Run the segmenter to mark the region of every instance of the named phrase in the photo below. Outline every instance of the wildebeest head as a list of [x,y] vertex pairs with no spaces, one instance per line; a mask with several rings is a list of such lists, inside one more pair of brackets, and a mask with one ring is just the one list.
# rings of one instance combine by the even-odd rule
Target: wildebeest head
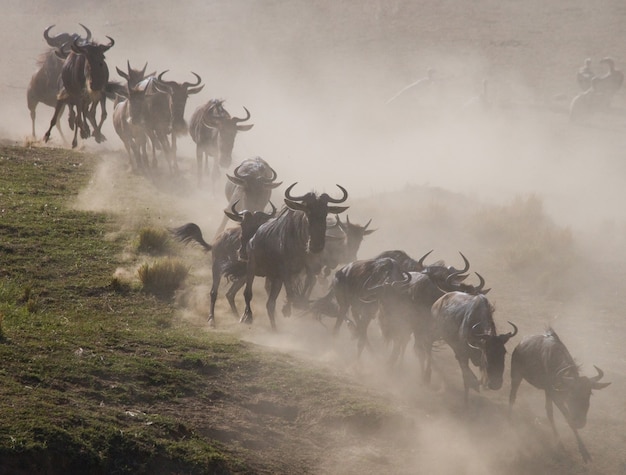
[[210,103],[210,107],[207,108],[202,118],[203,125],[216,133],[218,157],[217,158],[220,166],[225,167],[229,167],[232,162],[232,152],[236,135],[238,131],[249,131],[255,124],[239,124],[250,119],[251,115],[248,109],[244,107],[246,114],[245,118],[232,117],[222,106],[223,101],[219,101],[215,100]]
[[132,68],[128,60],[127,61],[127,72],[123,71],[118,67],[116,67],[117,73],[126,80],[129,89],[134,87],[146,77],[154,76],[155,72],[146,75],[145,73],[147,66],[147,62],[141,70],[135,69]]
[[247,245],[249,241],[256,232],[260,226],[272,218],[276,215],[276,208],[271,201],[269,202],[272,208],[272,213],[266,213],[262,211],[255,211],[253,212],[246,210],[239,212],[236,210],[237,200],[232,206],[230,211],[224,211],[225,214],[232,220],[240,223],[241,229],[241,233],[240,246],[238,250],[239,259],[243,261],[247,261]]
[[374,232],[376,229],[369,230],[367,229],[371,222],[371,219],[363,226],[351,223],[348,216],[346,214],[346,223],[342,222],[338,214],[336,217],[337,225],[345,235],[345,244],[343,260],[346,262],[351,262],[357,259],[357,253],[364,237]]
[[[482,385],[494,390],[500,389],[502,385],[506,350],[505,345],[509,339],[516,335],[518,331],[517,327],[511,322],[507,322],[514,328],[513,332],[498,335],[490,330],[482,334],[477,333],[480,323],[474,324],[468,344],[471,348],[480,351],[479,356],[477,352],[471,355],[473,363],[480,367]],[[494,309],[489,305],[490,320],[492,321],[491,313]],[[473,341],[478,343],[471,343]]]
[[[467,278],[466,272],[469,270],[470,264],[466,257],[460,252],[459,252],[464,262],[464,269],[457,269],[452,266],[445,266],[441,261],[431,265],[424,266],[422,272],[428,275],[431,279],[442,291],[446,292],[458,290],[463,291],[459,286],[463,280]],[[424,259],[433,251],[431,251],[421,258],[419,262],[423,265]]]
[[254,210],[265,206],[271,194],[271,190],[280,186],[283,182],[276,182],[277,174],[269,164],[259,157],[255,157],[244,161],[234,169],[233,176],[226,174],[229,181],[227,184],[227,196],[231,199],[236,187],[240,187],[243,195],[243,201],[242,205],[244,209]]
[[84,58],[84,64],[88,88],[93,91],[103,91],[108,82],[109,76],[109,72],[105,60],[104,53],[110,49],[115,43],[113,39],[107,36],[110,43],[106,45],[91,43],[80,44],[77,38],[71,43],[71,50],[73,54],[80,56]]
[[345,202],[348,197],[348,192],[341,185],[335,185],[341,190],[343,194],[342,198],[335,199],[324,193],[318,197],[313,191],[300,196],[291,195],[291,191],[297,182],[289,186],[285,192],[285,204],[291,209],[297,211],[301,211],[305,214],[308,221],[308,231],[309,237],[308,250],[313,253],[318,253],[323,250],[325,243],[326,225],[327,227],[326,219],[328,214],[340,214],[349,208],[342,206],[329,206],[329,203],[337,204]]
[[577,366],[567,366],[558,372],[555,378],[554,387],[556,391],[564,396],[564,402],[567,406],[569,417],[569,421],[575,429],[582,429],[586,424],[586,419],[589,407],[592,390],[598,390],[606,387],[612,383],[603,383],[599,382],[604,374],[602,370],[596,366],[594,366],[598,374],[593,377],[579,376]]
[[156,89],[161,92],[169,95],[170,101],[170,108],[172,133],[178,135],[182,135],[186,134],[188,129],[184,117],[184,113],[187,99],[189,95],[199,93],[204,87],[204,85],[200,85],[201,81],[201,77],[193,71],[192,73],[196,78],[196,83],[191,83],[187,82],[179,83],[172,81],[164,81],[162,76],[169,71],[166,70],[160,73],[155,84]]
[[43,33],[44,38],[50,47],[57,49],[62,50],[64,46],[73,43],[76,39],[82,43],[88,43],[91,39],[91,31],[87,27],[82,24],[79,25],[85,30],[87,36],[83,39],[79,34],[60,33],[54,36],[50,36],[50,30],[56,25],[52,25],[46,28]]

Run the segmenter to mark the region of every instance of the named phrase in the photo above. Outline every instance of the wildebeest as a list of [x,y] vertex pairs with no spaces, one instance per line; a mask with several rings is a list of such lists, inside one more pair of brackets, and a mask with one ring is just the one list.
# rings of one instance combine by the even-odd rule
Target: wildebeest
[[[160,73],[157,77],[151,76],[141,81],[128,90],[129,97],[130,119],[133,124],[143,127],[153,146],[153,165],[156,165],[156,149],[161,149],[166,157],[171,171],[178,168],[176,156],[176,137],[187,133],[187,125],[184,118],[184,112],[188,96],[200,92],[205,85],[200,85],[202,80],[198,74],[191,72],[196,78],[196,83],[184,82],[166,81],[162,78],[169,70]],[[168,137],[171,133],[171,144]]]
[[461,252],[460,254],[464,261],[465,265],[463,269],[457,269],[452,266],[447,267],[440,261],[431,265],[423,266],[424,260],[428,253],[420,259],[418,267],[423,267],[422,271],[412,271],[407,273],[411,278],[401,284],[383,285],[378,287],[373,296],[379,301],[380,307],[378,315],[380,327],[385,340],[392,343],[392,350],[389,362],[393,366],[402,356],[412,334],[414,339],[414,349],[420,363],[422,378],[425,383],[430,382],[431,370],[430,358],[431,354],[433,322],[431,311],[432,305],[446,292],[456,290],[462,287],[469,291],[470,287],[461,282],[467,277],[464,273],[469,269],[469,262]]
[[[74,136],[71,147],[77,147],[77,129],[81,128],[81,138],[87,138],[90,134],[87,118],[91,121],[94,128],[94,137],[98,143],[105,139],[101,132],[101,127],[106,117],[106,89],[109,77],[109,72],[105,60],[104,53],[114,45],[114,40],[108,36],[109,44],[105,45],[91,43],[79,44],[76,38],[71,44],[71,51],[63,65],[61,76],[63,86],[58,95],[54,114],[49,128],[44,136],[45,143],[49,140],[52,127],[56,124],[62,108],[66,105],[77,108],[74,123]],[[100,123],[95,123],[95,107],[99,102],[102,110]]]
[[327,242],[323,251],[321,261],[322,271],[325,276],[329,275],[331,271],[341,264],[345,264],[357,260],[357,254],[364,237],[371,234],[377,230],[373,229],[367,229],[371,223],[371,218],[365,225],[361,225],[350,222],[349,216],[346,216],[346,221],[343,223],[338,215],[335,217],[337,225],[327,229]]
[[[273,168],[264,160],[260,157],[255,157],[242,161],[234,170],[232,175],[227,175],[228,180],[225,186],[225,194],[228,201],[228,205],[226,209],[231,209],[233,204],[237,202],[240,209],[251,211],[262,211],[267,205],[271,197],[272,190],[280,186],[283,182],[276,182],[277,174]],[[228,214],[225,215],[217,231],[217,235],[224,230],[228,219]]]
[[[274,205],[270,202],[272,213],[245,210],[240,212],[235,209],[235,202],[229,211],[225,211],[230,219],[240,223],[240,225],[226,230],[219,234],[211,246],[204,241],[200,228],[194,223],[189,223],[170,231],[180,240],[186,243],[192,241],[199,243],[207,251],[212,251],[212,285],[210,293],[210,308],[208,320],[211,326],[215,326],[215,305],[222,276],[227,272],[233,272],[233,267],[238,267],[245,270],[245,262],[241,260],[246,258],[245,250],[248,242],[260,226],[275,216],[276,212]],[[238,317],[238,313],[235,303],[235,297],[237,293],[245,283],[245,275],[232,279],[232,284],[226,294],[232,313]]]
[[276,330],[275,317],[275,308],[276,300],[283,285],[286,287],[287,309],[296,298],[296,277],[307,268],[307,261],[323,250],[325,244],[326,220],[328,213],[339,214],[349,208],[345,206],[329,206],[347,201],[348,193],[343,187],[337,185],[344,195],[338,199],[333,198],[326,193],[318,195],[312,191],[298,197],[290,194],[297,182],[289,186],[285,192],[285,206],[277,217],[261,226],[247,244],[246,286],[244,292],[246,307],[241,319],[245,323],[251,323],[253,318],[251,306],[252,294],[252,287],[255,276],[265,277],[269,287],[269,293],[266,306],[272,329]]
[[[30,80],[27,90],[27,104],[30,114],[32,125],[32,136],[36,137],[35,125],[36,117],[36,110],[37,106],[40,102],[53,108],[56,106],[57,96],[62,86],[61,81],[61,73],[65,58],[69,53],[69,45],[75,38],[84,43],[91,40],[91,32],[87,27],[81,24],[86,33],[86,38],[81,38],[79,34],[60,33],[55,36],[50,36],[49,32],[54,26],[53,24],[44,30],[43,35],[50,48],[38,58],[38,64],[39,68]],[[65,140],[59,122],[57,128],[61,136]]]
[[190,135],[196,146],[198,185],[202,182],[203,173],[208,172],[208,157],[210,156],[214,158],[212,177],[213,181],[217,179],[219,167],[227,168],[231,165],[234,142],[237,132],[250,130],[254,124],[240,124],[250,119],[251,115],[248,109],[244,107],[246,114],[245,118],[232,117],[223,106],[223,100],[212,99],[196,109],[190,118]]
[[[424,259],[433,251],[428,252],[417,261],[411,258],[406,252],[398,250],[384,252],[373,258],[353,261],[336,271],[327,294],[313,303],[309,311],[317,316],[326,315],[336,318],[334,333],[338,333],[344,321],[348,322],[357,340],[357,356],[359,358],[365,346],[369,346],[367,331],[369,324],[375,317],[379,307],[376,299],[375,290],[386,285],[398,285],[397,282],[406,282],[411,277],[407,275],[407,269],[424,270]],[[353,316],[351,320],[347,318],[349,310]]]
[[554,403],[561,412],[574,433],[578,444],[578,448],[585,462],[590,461],[591,457],[578,433],[578,429],[582,429],[586,424],[586,419],[589,407],[592,390],[598,390],[606,387],[611,383],[601,383],[600,379],[604,376],[602,370],[594,365],[598,374],[593,377],[579,376],[580,368],[575,362],[566,347],[551,327],[544,334],[534,335],[526,337],[519,343],[513,352],[511,359],[511,389],[508,406],[512,409],[520,383],[524,379],[537,388],[544,390],[546,412],[555,437],[560,441],[554,421],[552,404]]
[[[146,74],[147,62],[141,70],[132,68],[129,61],[127,61],[127,73],[116,67],[116,69],[119,75],[127,80],[126,91],[126,97],[117,97],[115,102],[113,116],[113,124],[116,131],[123,143],[127,152],[130,164],[132,169],[138,168],[144,170],[148,168],[147,149],[147,144],[148,138],[144,128],[132,122],[130,114],[130,103],[128,97],[128,91],[134,87],[145,78]],[[153,72],[147,76],[154,76]]]
[[[467,406],[469,389],[479,390],[480,384],[496,391],[501,387],[504,368],[505,343],[517,333],[517,328],[513,323],[509,322],[515,331],[498,335],[493,317],[493,307],[481,291],[485,281],[481,277],[481,285],[473,289],[476,295],[459,291],[447,292],[433,304],[432,309],[434,330],[432,335],[433,341],[441,339],[445,341],[452,349],[462,371],[464,386],[464,401]],[[480,369],[481,379],[480,383],[469,367],[469,360]]]
[[[379,303],[371,297],[375,287],[406,281],[407,276],[397,261],[388,257],[377,257],[368,259],[357,260],[345,265],[335,272],[330,288],[327,294],[313,303],[309,312],[319,317],[325,315],[337,318],[333,332],[337,335],[343,322],[347,322],[357,340],[357,358],[359,358],[364,348],[370,345],[367,336],[367,330],[370,322],[375,318]],[[352,318],[348,318],[349,311]]]

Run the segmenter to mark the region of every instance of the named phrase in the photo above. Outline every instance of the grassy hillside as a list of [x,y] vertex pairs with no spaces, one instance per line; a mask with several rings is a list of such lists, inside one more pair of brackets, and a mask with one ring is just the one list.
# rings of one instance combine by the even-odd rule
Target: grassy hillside
[[314,471],[323,448],[336,442],[350,425],[366,426],[374,431],[398,416],[386,403],[361,388],[310,368],[298,366],[286,355],[269,354],[226,333],[207,332],[205,327],[178,320],[174,303],[144,293],[139,285],[113,276],[118,266],[144,258],[132,249],[137,230],[120,231],[119,215],[74,210],[70,204],[90,179],[100,158],[92,155],[45,148],[4,147],[0,148],[0,322],[1,326],[0,355],[0,473],[14,474],[57,473],[303,473]]

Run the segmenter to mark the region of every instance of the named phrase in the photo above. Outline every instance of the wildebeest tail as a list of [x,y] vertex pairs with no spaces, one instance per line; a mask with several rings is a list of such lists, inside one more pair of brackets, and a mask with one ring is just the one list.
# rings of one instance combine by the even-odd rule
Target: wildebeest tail
[[203,240],[201,229],[194,223],[189,223],[177,228],[169,228],[170,233],[172,233],[177,240],[185,244],[187,244],[193,241],[198,243],[203,246],[206,251],[212,251],[212,246]]

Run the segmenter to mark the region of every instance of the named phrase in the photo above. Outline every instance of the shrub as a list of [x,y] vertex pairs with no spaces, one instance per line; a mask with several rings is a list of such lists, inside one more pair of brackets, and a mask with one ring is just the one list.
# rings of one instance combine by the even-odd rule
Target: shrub
[[137,247],[137,251],[153,255],[161,255],[165,254],[169,251],[170,245],[169,237],[166,231],[162,229],[148,228],[142,228],[139,233],[139,242]]
[[189,268],[180,261],[176,259],[162,259],[151,264],[147,263],[143,264],[138,270],[138,274],[139,278],[142,283],[144,291],[151,293],[159,297],[166,298],[171,298],[176,290],[182,285],[189,272]]

